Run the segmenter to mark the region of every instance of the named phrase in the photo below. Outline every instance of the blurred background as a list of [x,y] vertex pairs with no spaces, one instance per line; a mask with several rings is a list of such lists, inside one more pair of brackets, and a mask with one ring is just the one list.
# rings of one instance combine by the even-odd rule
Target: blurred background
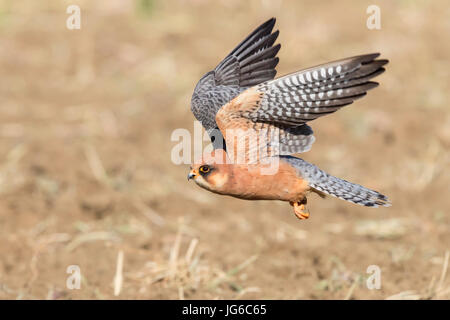
[[[366,26],[368,1],[171,0],[37,1],[0,0],[0,299],[271,299],[448,299],[450,295],[450,275],[445,276],[449,261],[450,161],[449,55],[450,9],[446,1],[376,1],[381,10],[381,30],[369,30]],[[369,209],[336,199],[309,198],[310,220],[298,221],[288,203],[247,201],[212,194],[186,181],[188,165],[174,165],[169,158],[174,144],[169,138],[176,127],[194,131],[189,99],[199,78],[222,60],[250,31],[270,17],[276,17],[281,47],[278,76],[335,59],[371,52],[381,52],[390,62],[385,73],[376,79],[381,85],[358,102],[330,116],[311,122],[317,138],[311,151],[300,156],[332,174],[387,194],[394,204],[391,208]],[[74,4],[81,7],[81,30],[66,29],[67,7]],[[381,268],[381,290],[370,290],[366,287],[367,267],[374,264]],[[70,290],[66,285],[69,265],[80,267],[82,288]]]

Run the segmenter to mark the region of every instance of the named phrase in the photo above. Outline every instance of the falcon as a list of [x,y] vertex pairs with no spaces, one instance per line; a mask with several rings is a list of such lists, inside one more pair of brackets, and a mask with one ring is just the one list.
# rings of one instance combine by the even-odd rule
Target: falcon
[[209,134],[214,150],[204,154],[191,165],[188,180],[193,179],[197,185],[214,193],[250,200],[277,200],[289,202],[293,206],[295,215],[300,219],[309,218],[309,212],[306,208],[308,194],[313,192],[323,197],[329,195],[367,207],[391,206],[388,198],[378,192],[333,176],[304,160],[292,155],[309,151],[315,140],[312,129],[307,123],[322,116],[332,113],[366,95],[367,91],[379,85],[370,80],[383,72],[388,60],[378,58],[378,53],[360,55],[327,63],[292,73],[275,79],[280,44],[274,45],[279,33],[273,30],[276,18],[272,18],[257,28],[249,35],[213,70],[205,74],[196,85],[191,102],[191,111]]

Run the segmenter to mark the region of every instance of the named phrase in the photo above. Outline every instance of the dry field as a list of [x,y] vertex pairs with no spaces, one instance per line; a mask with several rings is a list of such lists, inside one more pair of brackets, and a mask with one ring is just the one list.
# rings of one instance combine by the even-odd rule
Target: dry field
[[[366,9],[374,1],[188,0],[106,0],[102,1],[0,0],[0,299],[384,299],[388,298],[449,299],[450,201],[450,67],[450,8],[446,1],[376,1],[381,9],[381,30],[366,29]],[[244,201],[209,193],[186,181],[188,165],[174,165],[171,160],[171,134],[175,128],[194,130],[189,98],[198,79],[220,61],[254,27],[275,15],[282,45],[278,75],[332,60],[377,51],[390,60],[386,73],[376,79],[382,84],[365,98],[335,114],[312,122],[317,139],[311,151],[300,156],[334,175],[371,187],[389,196],[393,203],[391,208],[369,209],[333,198],[310,197],[311,219],[299,222],[288,203]],[[72,3],[81,6],[81,30],[66,29],[66,7]],[[371,264],[381,267],[381,290],[370,290],[366,288],[367,269]],[[79,265],[82,277],[80,290],[66,288],[69,265]]]

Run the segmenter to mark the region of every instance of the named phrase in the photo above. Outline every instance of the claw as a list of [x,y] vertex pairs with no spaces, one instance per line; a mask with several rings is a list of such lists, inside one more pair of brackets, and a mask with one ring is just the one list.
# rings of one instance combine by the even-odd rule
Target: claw
[[308,219],[310,215],[309,212],[305,212],[306,208],[305,206],[306,202],[306,197],[303,201],[299,202],[290,202],[290,203],[294,208],[294,212],[297,218],[301,220],[303,220]]

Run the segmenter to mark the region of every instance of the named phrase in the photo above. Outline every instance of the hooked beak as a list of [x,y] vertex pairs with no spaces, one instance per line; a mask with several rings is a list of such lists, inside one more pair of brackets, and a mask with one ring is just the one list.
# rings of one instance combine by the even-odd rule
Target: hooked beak
[[191,170],[188,175],[187,178],[188,181],[191,179],[195,178],[197,175],[197,174],[195,170]]

